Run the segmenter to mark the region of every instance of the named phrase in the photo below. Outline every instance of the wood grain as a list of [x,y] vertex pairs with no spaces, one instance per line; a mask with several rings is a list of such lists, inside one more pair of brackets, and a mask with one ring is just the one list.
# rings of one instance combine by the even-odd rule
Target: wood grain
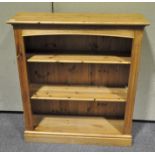
[[26,52],[31,54],[36,53],[36,52],[41,54],[45,53],[52,54],[67,54],[72,55],[77,54],[84,55],[82,54],[93,55],[103,55],[124,56],[128,56],[130,57],[132,43],[132,39],[126,38],[111,37],[99,36],[76,35],[47,35],[49,36],[43,35],[45,36],[36,36],[24,37],[26,49]]
[[128,25],[144,26],[149,24],[148,20],[142,15],[140,14],[109,14],[81,13],[40,13],[25,12],[21,13],[15,14],[17,15],[13,17],[6,23],[13,24],[60,24],[79,25],[116,25]]
[[29,91],[28,77],[27,70],[26,59],[24,46],[23,39],[21,35],[21,30],[16,29],[14,30],[16,46],[17,54],[17,59],[19,75],[21,90],[22,97],[23,103],[24,112],[25,128],[27,130],[33,130],[33,126],[32,113],[30,100]]
[[113,134],[119,137],[120,134],[121,136],[123,129],[123,120],[119,119],[114,120],[112,119],[107,119],[103,117],[99,117],[73,116],[47,116],[41,115],[39,116],[35,115],[34,118],[35,124],[37,124],[35,128],[35,131],[46,132],[52,132],[53,134],[66,135],[70,135],[74,136],[78,135],[85,136],[95,136],[102,137],[103,134],[108,136],[109,135]]
[[28,65],[29,75],[29,79],[31,83],[42,83],[60,85],[84,85],[89,86],[87,85],[95,86],[99,86],[120,87],[124,87],[128,85],[128,79],[130,66],[128,65],[122,65],[114,64],[116,65],[111,65],[103,64],[105,65],[99,64],[83,64],[85,63],[79,64],[71,63],[67,64],[66,62],[65,66],[63,63],[54,64],[56,63],[29,63]]
[[81,28],[70,27],[64,28],[66,27],[58,28],[52,27],[54,28],[48,29],[24,29],[22,32],[22,36],[33,36],[50,35],[80,35],[97,36],[105,36],[118,37],[129,38],[133,38],[134,36],[134,31],[130,29],[115,29],[109,28],[111,29],[91,28],[87,28],[83,27],[83,29]]
[[87,55],[61,55],[55,54],[57,55],[45,54],[27,54],[27,62],[36,63],[34,62],[43,63],[81,63],[102,64],[131,64],[130,57],[113,56],[106,56],[98,55],[100,56],[92,55],[93,56]]
[[129,87],[127,99],[127,103],[125,112],[125,116],[124,133],[126,134],[130,134],[132,130],[132,118],[133,114],[134,106],[136,91],[137,82],[138,76],[138,72],[140,57],[140,52],[142,40],[143,34],[143,29],[139,29],[141,30],[136,30],[135,33],[135,37],[133,41],[132,52],[132,60],[129,78]]
[[97,101],[122,102],[126,102],[126,100],[127,88],[114,88],[102,87],[78,86],[62,86],[46,85],[32,84],[30,85],[31,99],[42,100],[69,100],[88,101]]
[[121,120],[115,120],[107,119],[103,117],[81,117],[55,116],[51,117],[45,116],[36,116],[35,119],[37,125],[36,126],[34,131],[30,132],[31,131],[26,131],[25,134],[25,139],[28,141],[40,141],[40,140],[44,142],[65,143],[78,143],[82,144],[87,143],[87,144],[114,145],[119,145],[126,146],[131,145],[131,136],[129,135],[124,135],[122,134],[123,126],[123,121]]
[[124,118],[124,114],[126,102],[108,102],[84,101],[78,101],[54,100],[31,100],[32,106],[32,110],[34,114],[40,114],[59,115],[65,115],[90,116],[102,116],[110,118]]
[[68,136],[62,135],[57,135],[49,134],[44,132],[32,131],[25,131],[24,133],[25,141],[30,142],[37,142],[52,143],[75,144],[88,144],[99,145],[104,146],[102,145],[109,146],[131,146],[132,142],[132,136],[130,135],[122,135],[119,137],[115,137],[112,135],[111,137],[107,137],[103,135],[103,137],[90,137],[74,136],[66,135]]

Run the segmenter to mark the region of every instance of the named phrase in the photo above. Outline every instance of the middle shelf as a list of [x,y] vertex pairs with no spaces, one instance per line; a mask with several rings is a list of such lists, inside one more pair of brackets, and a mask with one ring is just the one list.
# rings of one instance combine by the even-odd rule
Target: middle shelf
[[99,86],[101,87],[93,86],[69,86],[51,85],[46,85],[38,84],[32,83],[34,84],[30,84],[30,91],[31,99],[36,100],[69,100],[88,101],[99,101],[118,102],[126,102],[127,94],[127,87],[125,88],[113,88],[105,87]]

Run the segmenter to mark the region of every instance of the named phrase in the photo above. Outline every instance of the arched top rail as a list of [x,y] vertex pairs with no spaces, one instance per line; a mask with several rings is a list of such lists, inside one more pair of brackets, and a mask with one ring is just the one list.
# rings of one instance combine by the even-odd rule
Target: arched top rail
[[134,31],[129,29],[25,29],[23,30],[22,31],[22,36],[26,37],[27,36],[34,36],[51,35],[84,35],[101,36],[106,36],[115,37],[130,38],[134,38]]

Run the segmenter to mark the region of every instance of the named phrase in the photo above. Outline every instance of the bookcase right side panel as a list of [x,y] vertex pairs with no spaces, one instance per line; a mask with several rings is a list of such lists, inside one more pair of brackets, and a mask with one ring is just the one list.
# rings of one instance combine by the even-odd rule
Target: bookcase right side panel
[[134,38],[132,44],[131,62],[131,64],[129,78],[127,101],[125,110],[125,114],[124,129],[124,133],[127,134],[131,134],[132,128],[132,120],[134,108],[135,100],[136,90],[138,75],[139,64],[140,58],[140,54],[142,41],[143,33],[143,28],[135,30],[134,34]]

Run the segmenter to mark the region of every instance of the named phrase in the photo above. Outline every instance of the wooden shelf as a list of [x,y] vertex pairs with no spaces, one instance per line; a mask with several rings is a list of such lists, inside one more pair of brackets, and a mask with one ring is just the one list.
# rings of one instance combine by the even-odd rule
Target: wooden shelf
[[131,136],[129,135],[123,135],[123,125],[124,121],[120,119],[107,119],[103,117],[99,117],[73,116],[47,116],[35,115],[34,120],[34,121],[36,125],[34,131],[25,131],[25,137],[27,141],[38,141],[38,136],[42,135],[41,141],[48,142],[62,143],[66,142],[71,143],[84,143],[87,138],[88,143],[91,144],[97,144],[103,142],[105,142],[101,144],[108,144],[106,145],[113,143],[113,145],[117,145],[118,139],[121,143],[121,138],[123,141],[122,145],[129,145],[130,142],[131,144]]
[[41,63],[72,63],[86,63],[103,64],[130,64],[131,62],[130,57],[111,56],[104,56],[98,55],[100,56],[88,55],[59,55],[43,54],[27,54],[27,61],[32,63],[36,62]]
[[102,101],[119,102],[126,102],[127,92],[127,88],[112,88],[104,87],[86,86],[59,86],[47,85],[31,84],[30,87],[31,95],[31,99],[40,100],[72,100],[91,101]]
[[123,120],[119,119],[117,120],[109,119],[109,120],[103,117],[96,117],[78,116],[59,116],[57,115],[53,116],[39,115],[35,115],[35,120],[34,120],[36,125],[35,129],[36,131],[45,132],[52,132],[56,134],[67,134],[74,135],[93,136],[100,136],[112,134],[118,135],[122,134],[123,130]]

